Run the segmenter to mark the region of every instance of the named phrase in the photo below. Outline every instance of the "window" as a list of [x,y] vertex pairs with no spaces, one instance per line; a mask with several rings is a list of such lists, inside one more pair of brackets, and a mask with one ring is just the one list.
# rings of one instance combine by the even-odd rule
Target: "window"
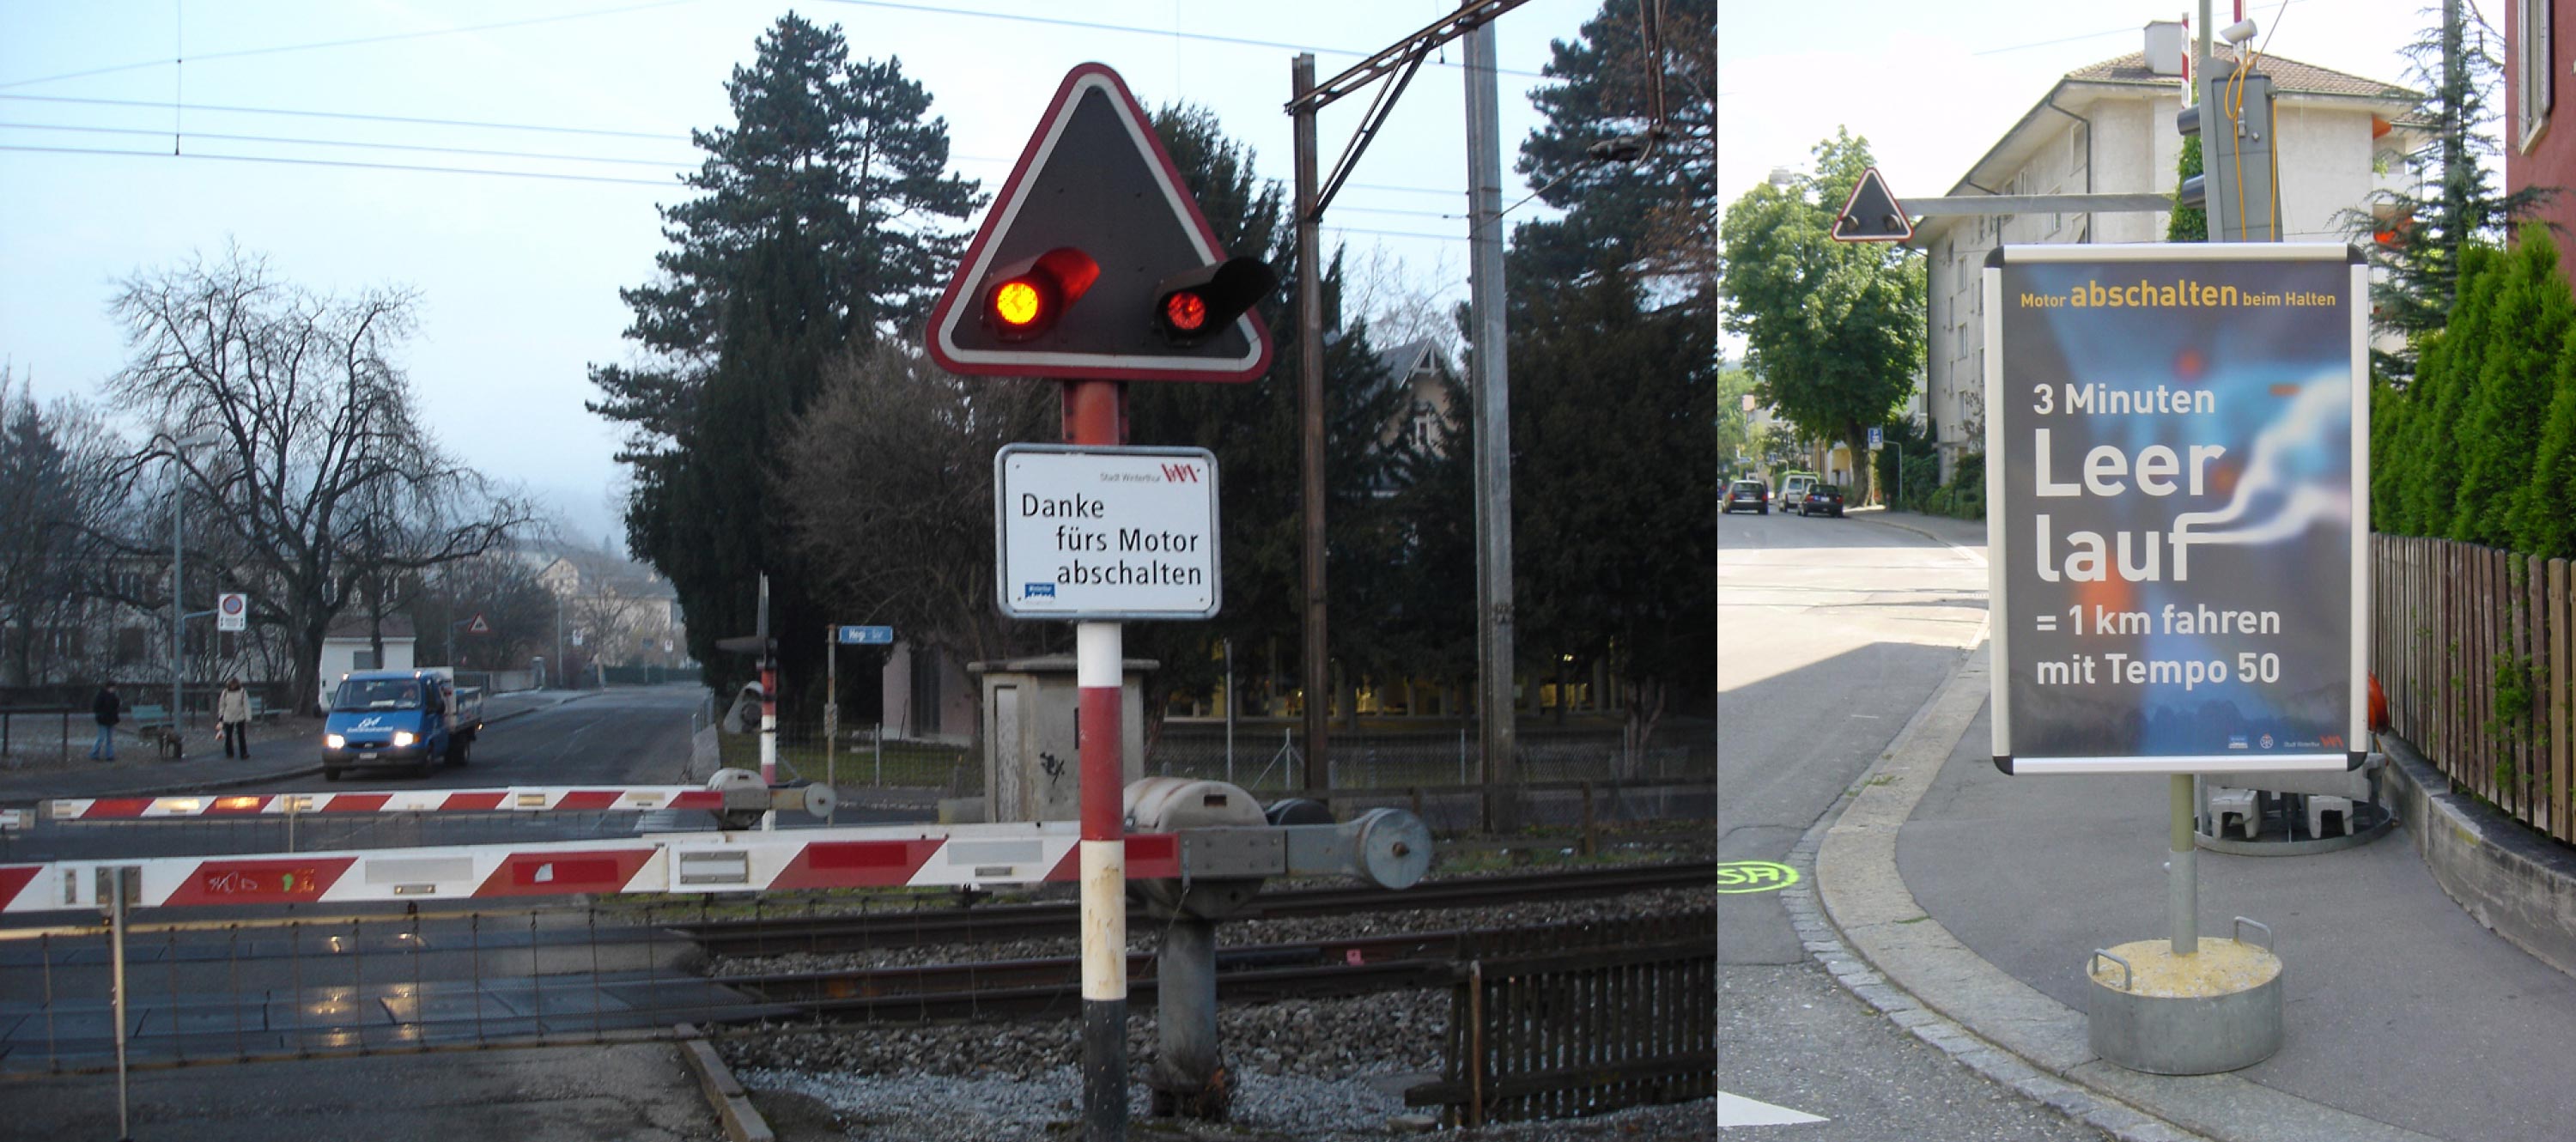
[[2518,148],[2527,152],[2537,143],[2552,110],[2554,57],[2551,0],[2516,0],[2513,48],[2515,140]]

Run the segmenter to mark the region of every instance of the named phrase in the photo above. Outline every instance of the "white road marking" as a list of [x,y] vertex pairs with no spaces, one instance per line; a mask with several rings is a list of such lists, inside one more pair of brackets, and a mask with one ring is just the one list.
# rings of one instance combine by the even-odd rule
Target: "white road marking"
[[1825,1118],[1739,1096],[1720,1090],[1718,1094],[1717,1124],[1722,1129],[1750,1126],[1800,1124],[1828,1121]]

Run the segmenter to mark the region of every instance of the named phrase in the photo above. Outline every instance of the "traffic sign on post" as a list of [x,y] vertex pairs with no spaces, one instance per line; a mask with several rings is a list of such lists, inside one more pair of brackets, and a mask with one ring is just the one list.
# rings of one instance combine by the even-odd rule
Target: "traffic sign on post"
[[216,629],[223,632],[237,632],[246,630],[247,606],[247,595],[239,593],[225,593],[220,595],[216,611]]
[[1086,63],[1068,73],[929,317],[928,352],[943,369],[960,374],[1081,379],[1240,382],[1262,374],[1270,360],[1270,335],[1252,306],[1277,287],[1277,275],[1255,258],[1227,258],[1139,104],[1112,69]]
[[879,625],[841,625],[836,628],[836,642],[845,645],[891,645],[894,640],[894,627]]
[[1871,426],[1868,430],[1868,439],[1867,446],[1870,451],[1878,451],[1883,448],[1884,438],[1884,428],[1880,426]]
[[997,593],[1002,613],[1019,618],[1088,619],[1206,619],[1216,614],[1220,604],[1216,462],[1205,449],[1099,448],[1014,444],[996,456]]
[[1872,241],[1907,241],[1913,236],[1913,225],[1875,167],[1866,168],[1836,219],[1830,236],[1836,240],[1849,242]]
[[484,614],[478,612],[466,626],[466,633],[473,635],[487,635],[492,633],[492,628]]

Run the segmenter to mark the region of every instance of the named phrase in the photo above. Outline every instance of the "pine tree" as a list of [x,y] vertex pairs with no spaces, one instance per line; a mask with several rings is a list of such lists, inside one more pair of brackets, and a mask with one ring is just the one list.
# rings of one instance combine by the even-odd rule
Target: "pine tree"
[[[636,316],[626,335],[646,354],[641,364],[593,366],[590,376],[603,393],[591,411],[629,426],[622,459],[635,476],[627,516],[630,548],[670,579],[688,616],[692,655],[711,664],[720,689],[748,668],[745,661],[715,654],[713,640],[753,630],[757,573],[771,573],[773,629],[806,629],[828,620],[795,566],[784,514],[772,501],[771,453],[820,390],[826,363],[914,326],[945,280],[964,236],[937,228],[938,219],[964,219],[978,203],[975,183],[949,175],[945,120],[928,117],[930,97],[895,61],[851,61],[841,31],[788,14],[758,41],[755,60],[726,81],[735,123],[692,134],[708,157],[684,182],[699,196],[661,211],[670,248],[658,255],[656,280],[620,293]],[[820,653],[807,639],[782,642],[792,678],[812,678]]]
[[2380,269],[2372,288],[2374,328],[2406,337],[2409,347],[2394,354],[2373,350],[2374,369],[2403,383],[2414,373],[2419,341],[2446,325],[2466,271],[2468,247],[2478,243],[2501,243],[2508,227],[2556,193],[2553,188],[2529,187],[2507,194],[2495,190],[2487,163],[2498,154],[2492,101],[2503,73],[2493,45],[2503,42],[2472,6],[2458,0],[2445,0],[2442,17],[2404,50],[2410,61],[2408,78],[2422,94],[2411,118],[2434,125],[2435,140],[2421,160],[2431,166],[2436,185],[2428,195],[2404,188],[2374,192],[2367,207],[2343,212],[2342,224]]
[[[1561,277],[1605,259],[1646,278],[1694,280],[1713,276],[1717,231],[1714,0],[1667,0],[1650,6],[1606,2],[1572,40],[1554,40],[1543,74],[1552,82],[1530,92],[1544,120],[1522,143],[1515,167],[1542,201],[1561,210],[1581,201],[1586,209],[1567,215],[1557,229],[1530,234],[1527,254]],[[1613,161],[1595,148],[1623,137],[1641,145],[1633,161]]]

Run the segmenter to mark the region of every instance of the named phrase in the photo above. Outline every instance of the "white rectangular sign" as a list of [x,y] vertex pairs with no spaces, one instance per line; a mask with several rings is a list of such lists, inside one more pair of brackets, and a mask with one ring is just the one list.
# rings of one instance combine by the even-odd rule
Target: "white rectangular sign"
[[996,455],[997,600],[1004,615],[1022,618],[1083,619],[1206,619],[1218,613],[1220,602],[1217,477],[1214,456],[1205,449],[1014,444]]
[[247,607],[247,595],[238,593],[225,593],[220,595],[216,612],[216,627],[219,632],[237,632],[246,630]]

